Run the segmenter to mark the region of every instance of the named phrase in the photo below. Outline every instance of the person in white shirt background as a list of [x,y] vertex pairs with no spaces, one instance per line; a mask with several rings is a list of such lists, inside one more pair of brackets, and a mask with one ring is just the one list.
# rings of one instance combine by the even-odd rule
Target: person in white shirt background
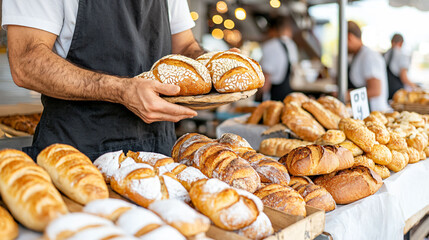
[[359,26],[355,22],[349,21],[348,24],[348,51],[352,56],[352,60],[349,64],[348,85],[349,89],[365,87],[367,88],[367,94],[371,111],[389,111],[390,109],[388,102],[388,86],[386,68],[385,62],[381,54],[363,45],[362,38],[362,33]]
[[411,82],[408,76],[408,71],[410,63],[409,57],[403,52],[402,48],[404,41],[403,35],[397,33],[393,35],[391,42],[391,47],[384,55],[387,67],[388,78],[389,88],[389,99],[391,99],[396,91],[402,88],[413,89],[418,87],[415,83]]
[[262,51],[263,55],[260,63],[265,77],[265,84],[263,88],[264,96],[264,100],[269,93],[272,100],[282,101],[286,95],[293,91],[290,86],[290,80],[293,68],[292,66],[298,62],[298,51],[295,42],[292,40],[293,36],[293,28],[291,20],[286,17],[277,18],[274,24],[277,30],[278,36],[269,40],[262,45]]

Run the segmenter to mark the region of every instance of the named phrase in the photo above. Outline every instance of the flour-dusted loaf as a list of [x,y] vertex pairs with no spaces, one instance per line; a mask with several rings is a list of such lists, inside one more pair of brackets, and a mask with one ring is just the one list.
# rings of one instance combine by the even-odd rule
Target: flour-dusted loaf
[[174,163],[173,159],[169,157],[159,153],[149,152],[138,152],[128,151],[127,156],[133,158],[135,162],[139,163],[143,163],[151,165],[153,167],[158,167],[172,163]]
[[195,208],[211,219],[216,226],[228,230],[238,230],[248,226],[254,222],[262,211],[263,207],[261,200],[254,195],[243,190],[232,188],[225,183],[217,179],[204,179],[195,183],[190,190],[190,195]]
[[237,231],[236,231],[239,235],[252,239],[256,240],[263,239],[273,234],[274,232],[271,222],[267,215],[263,212],[261,212],[255,221],[250,225]]
[[0,236],[5,240],[12,240],[16,238],[18,236],[19,232],[18,226],[17,224],[7,210],[0,206]]
[[151,68],[150,74],[144,74],[140,77],[145,77],[151,79],[167,84],[173,84],[180,87],[180,92],[176,95],[184,96],[205,94],[211,91],[212,84],[210,74],[206,67],[200,62],[182,55],[173,54],[165,56],[157,61]]
[[196,60],[203,64],[205,66],[207,65],[210,60],[211,60],[213,56],[221,52],[219,51],[210,51],[212,52],[208,52],[198,57]]
[[205,216],[199,213],[188,205],[181,201],[173,199],[157,201],[149,205],[149,209],[155,213],[165,222],[171,226],[175,228],[182,234],[186,237],[190,237],[207,232],[210,226],[210,220]]
[[57,188],[71,199],[79,203],[84,205],[89,202],[96,199],[101,199],[109,197],[108,189],[101,173],[92,163],[90,159],[85,155],[72,146],[64,144],[52,144],[40,152],[37,158],[37,163],[49,173],[53,182]]
[[104,154],[99,157],[95,160],[93,164],[99,169],[103,176],[106,182],[106,183],[110,183],[110,181],[113,176],[119,169],[120,168],[136,162],[131,158],[126,157],[122,150],[119,151],[111,152],[109,152]]
[[0,191],[2,199],[16,220],[28,228],[38,231],[42,231],[47,225],[51,221],[57,217],[68,212],[65,204],[60,194],[52,183],[48,173],[39,166],[26,154],[17,150],[5,149],[0,151]]
[[137,207],[137,206],[123,200],[110,198],[106,198],[108,199],[100,199],[92,201],[84,206],[83,211],[84,212],[96,215],[101,217],[106,218],[112,221],[116,221],[118,218],[120,216],[125,212],[132,209]]
[[264,85],[265,79],[260,66],[256,61],[239,53],[228,51],[224,51],[216,54],[210,59],[206,66],[209,71],[212,78],[214,88],[221,93],[237,92],[250,90],[259,88]]
[[366,167],[362,166],[357,166],[349,169],[343,170],[329,174],[318,177],[314,181],[315,184],[323,186],[333,197],[337,204],[347,204],[353,202],[371,195],[378,191],[378,190],[383,184],[381,177],[376,173],[372,170]]
[[261,153],[270,156],[281,157],[298,147],[304,146],[312,144],[311,142],[304,141],[296,139],[276,138],[269,138],[261,141],[259,151]]
[[303,198],[306,203],[306,205],[321,209],[327,212],[334,210],[336,208],[336,204],[335,201],[332,196],[324,187],[310,183],[304,184],[297,182],[291,185],[291,187],[299,193]]
[[166,174],[164,173],[169,173],[173,174],[178,181],[184,186],[187,191],[189,191],[193,184],[199,180],[203,179],[207,179],[207,176],[206,176],[198,169],[194,167],[189,167],[185,165],[177,163],[173,163],[166,165],[156,168],[157,174],[160,176]]
[[340,120],[340,117],[330,111],[321,105],[321,104],[314,100],[310,99],[302,104],[302,108],[306,110],[312,114],[319,123],[327,129],[338,129],[338,125]]
[[271,184],[259,189],[254,194],[261,199],[264,205],[271,207],[284,212],[293,215],[306,217],[305,201],[300,194],[290,187],[277,184]]

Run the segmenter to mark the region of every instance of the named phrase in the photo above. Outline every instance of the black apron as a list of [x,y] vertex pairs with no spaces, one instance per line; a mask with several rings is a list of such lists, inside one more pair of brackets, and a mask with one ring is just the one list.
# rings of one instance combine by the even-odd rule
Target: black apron
[[392,99],[395,92],[402,88],[404,88],[404,85],[401,80],[399,76],[397,76],[391,71],[390,66],[391,60],[392,62],[394,52],[393,49],[391,49],[386,66],[387,71],[388,83],[389,91],[389,95],[388,99]]
[[281,45],[284,49],[288,64],[287,62],[286,72],[283,81],[279,84],[272,84],[270,92],[271,94],[271,100],[280,101],[282,101],[289,93],[293,92],[290,85],[290,81],[291,65],[290,58],[287,46],[286,45],[281,39],[278,39]]
[[[79,5],[75,29],[67,60],[83,68],[118,76],[132,77],[150,69],[153,63],[160,58],[171,53],[171,35],[169,21],[167,0],[79,0]],[[93,160],[102,154],[107,152],[121,150],[146,151],[157,152],[169,155],[175,140],[174,124],[170,122],[159,122],[147,124],[122,105],[101,101],[70,101],[58,99],[42,95],[42,101],[44,108],[43,114],[35,133],[32,146],[22,149],[34,159],[41,150],[53,143],[62,143],[74,146]]]

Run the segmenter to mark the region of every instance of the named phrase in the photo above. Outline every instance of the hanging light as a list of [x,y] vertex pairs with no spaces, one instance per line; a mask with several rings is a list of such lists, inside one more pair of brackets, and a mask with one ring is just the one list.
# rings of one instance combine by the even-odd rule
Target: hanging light
[[193,11],[190,13],[192,18],[194,21],[198,20],[199,16],[199,14],[197,12]]
[[223,1],[218,1],[216,5],[216,10],[220,13],[226,13],[228,11],[228,7],[226,3]]
[[228,29],[233,29],[235,27],[235,23],[230,19],[226,19],[224,22],[224,27]]
[[222,39],[224,36],[224,34],[222,30],[218,28],[215,28],[212,32],[212,36],[217,39]]
[[220,24],[224,21],[223,20],[222,16],[218,15],[214,15],[212,18],[212,21],[216,24]]
[[270,0],[270,6],[274,8],[279,8],[281,6],[281,2],[278,0]]
[[240,8],[236,8],[235,11],[235,17],[240,20],[245,20],[246,18],[246,12],[243,8],[239,7]]

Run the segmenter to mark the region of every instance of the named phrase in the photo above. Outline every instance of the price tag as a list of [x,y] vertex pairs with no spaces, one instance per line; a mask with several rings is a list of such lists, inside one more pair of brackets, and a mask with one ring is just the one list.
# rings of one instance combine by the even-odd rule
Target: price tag
[[366,87],[356,89],[350,92],[351,103],[353,115],[354,119],[357,119],[362,120],[368,116],[370,115],[369,109],[367,93]]

